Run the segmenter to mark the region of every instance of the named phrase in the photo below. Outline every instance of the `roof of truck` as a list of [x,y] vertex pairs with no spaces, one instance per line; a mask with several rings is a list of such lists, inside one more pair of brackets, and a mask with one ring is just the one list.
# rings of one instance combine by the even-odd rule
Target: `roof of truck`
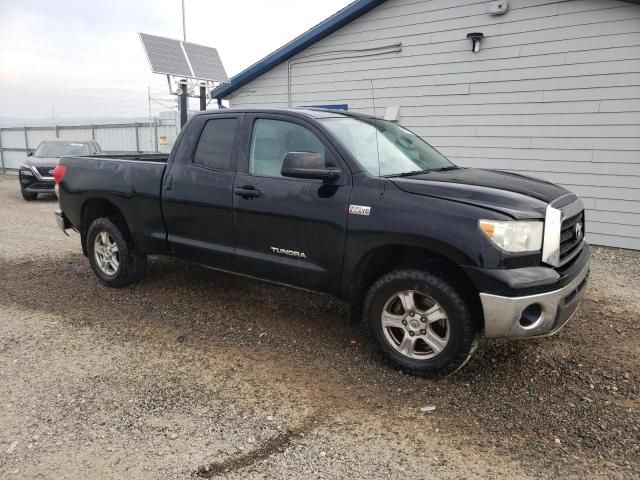
[[268,113],[279,114],[286,113],[310,117],[315,119],[345,117],[368,118],[376,118],[369,115],[328,108],[304,107],[294,107],[290,108],[237,108],[213,110],[209,110],[197,113],[193,116],[215,113],[223,114],[230,113]]

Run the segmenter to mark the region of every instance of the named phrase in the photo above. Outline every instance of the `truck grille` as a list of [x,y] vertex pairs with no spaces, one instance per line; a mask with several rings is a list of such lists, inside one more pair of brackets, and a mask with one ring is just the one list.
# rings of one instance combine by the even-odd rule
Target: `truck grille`
[[[582,248],[585,230],[584,211],[583,211],[578,214],[563,221],[561,229],[560,258],[560,263],[563,264],[567,262],[576,255]],[[578,223],[581,226],[577,227]]]
[[50,172],[51,169],[52,171],[54,167],[36,167],[36,169],[41,176],[44,177],[52,177],[52,175]]

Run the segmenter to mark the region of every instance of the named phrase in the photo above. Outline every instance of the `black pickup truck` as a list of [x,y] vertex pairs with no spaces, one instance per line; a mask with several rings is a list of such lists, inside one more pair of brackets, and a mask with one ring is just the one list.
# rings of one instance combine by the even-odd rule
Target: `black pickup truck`
[[480,335],[491,338],[519,338],[549,335],[560,329],[574,313],[587,288],[591,251],[584,239],[585,224],[583,204],[574,194],[554,184],[506,172],[457,167],[418,136],[395,123],[361,115],[318,109],[290,109],[282,110],[219,110],[195,115],[183,129],[170,155],[131,155],[63,158],[55,172],[60,204],[56,219],[63,230],[71,228],[80,233],[82,248],[100,282],[118,288],[142,279],[147,255],[172,255],[214,268],[333,295],[350,302],[352,317],[360,319],[387,357],[405,371],[425,375],[444,375],[458,370],[471,357]]

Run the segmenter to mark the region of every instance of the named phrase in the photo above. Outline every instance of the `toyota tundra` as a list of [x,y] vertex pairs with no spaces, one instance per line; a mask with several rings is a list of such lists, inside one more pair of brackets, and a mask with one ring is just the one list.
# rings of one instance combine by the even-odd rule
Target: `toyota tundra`
[[589,274],[591,249],[584,239],[585,223],[583,203],[576,195],[555,184],[507,172],[458,167],[414,133],[396,123],[347,112],[304,108],[277,110],[218,110],[195,115],[181,132],[170,154],[75,157],[63,158],[54,172],[59,191],[58,225],[79,232],[82,249],[99,281],[110,287],[122,287],[143,279],[147,255],[171,255],[213,268],[333,295],[350,303],[352,317],[359,318],[388,360],[403,370],[420,375],[445,375],[460,369],[472,355],[480,337],[521,339],[551,335],[564,326],[584,296]]

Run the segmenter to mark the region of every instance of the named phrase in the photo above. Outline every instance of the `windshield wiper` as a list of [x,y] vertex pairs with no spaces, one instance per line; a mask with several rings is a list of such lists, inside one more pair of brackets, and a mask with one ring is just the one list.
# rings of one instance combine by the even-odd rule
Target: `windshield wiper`
[[384,177],[386,178],[393,178],[408,177],[426,173],[428,173],[428,170],[417,170],[415,171],[403,172],[401,173],[388,175]]
[[432,172],[439,172],[455,170],[460,169],[460,167],[454,165],[443,167],[442,167],[429,170]]

